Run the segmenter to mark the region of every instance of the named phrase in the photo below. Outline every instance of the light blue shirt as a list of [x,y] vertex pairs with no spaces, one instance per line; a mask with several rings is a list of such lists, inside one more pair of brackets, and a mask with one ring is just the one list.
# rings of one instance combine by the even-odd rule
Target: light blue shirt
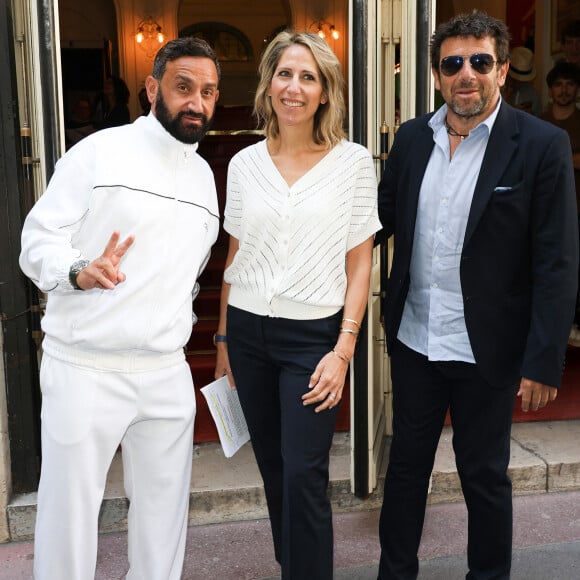
[[410,269],[410,285],[397,338],[407,346],[434,361],[454,361],[475,362],[466,328],[460,277],[460,264],[466,227],[473,195],[490,134],[500,106],[500,101],[493,113],[471,131],[468,137],[459,144],[451,159],[449,139],[444,123],[447,112],[447,105],[443,105],[431,118],[429,125],[433,131],[435,144],[423,178],[419,197]]

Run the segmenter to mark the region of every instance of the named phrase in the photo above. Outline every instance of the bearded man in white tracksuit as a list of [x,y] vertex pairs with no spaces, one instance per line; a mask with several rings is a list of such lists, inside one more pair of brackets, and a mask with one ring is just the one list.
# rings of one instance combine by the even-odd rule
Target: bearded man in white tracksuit
[[120,443],[122,447],[125,488],[129,501],[129,580],[178,580],[181,576],[185,549],[192,454],[195,401],[192,378],[183,352],[194,320],[192,302],[198,288],[196,280],[205,265],[219,228],[218,207],[214,178],[208,164],[196,153],[197,145],[209,127],[218,97],[219,65],[214,53],[204,41],[189,38],[171,41],[158,52],[146,86],[152,113],[128,125],[98,132],[82,140],[60,160],[47,189],[24,221],[20,267],[47,296],[41,373],[42,405],[42,461],[35,540],[34,576],[38,580],[87,580],[95,576],[99,514],[108,468]]

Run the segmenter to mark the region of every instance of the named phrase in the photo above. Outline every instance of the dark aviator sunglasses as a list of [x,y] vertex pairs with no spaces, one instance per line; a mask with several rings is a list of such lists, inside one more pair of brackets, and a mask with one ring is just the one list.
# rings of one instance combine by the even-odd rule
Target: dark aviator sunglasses
[[[469,62],[472,68],[479,74],[489,74],[496,62],[491,54],[483,53],[478,53],[470,56],[469,58]],[[449,77],[458,73],[462,68],[465,61],[465,57],[457,55],[452,55],[442,59],[439,67],[442,74]]]

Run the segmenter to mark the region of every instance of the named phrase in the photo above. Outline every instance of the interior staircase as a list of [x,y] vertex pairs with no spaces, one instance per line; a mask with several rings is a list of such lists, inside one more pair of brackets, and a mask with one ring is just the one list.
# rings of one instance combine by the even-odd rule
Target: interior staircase
[[225,255],[221,245],[214,247],[211,258],[199,281],[201,289],[199,294],[194,303],[194,310],[198,318],[186,347],[186,359],[190,367],[196,390],[197,409],[195,422],[194,439],[195,443],[218,441],[218,434],[204,397],[199,389],[214,380],[215,359],[216,353],[212,338],[217,329],[219,313],[219,298],[225,260]]

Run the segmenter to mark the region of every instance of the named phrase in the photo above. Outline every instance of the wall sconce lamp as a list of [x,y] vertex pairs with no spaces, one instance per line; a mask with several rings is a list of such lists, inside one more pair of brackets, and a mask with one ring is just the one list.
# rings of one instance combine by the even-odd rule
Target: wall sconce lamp
[[139,23],[135,37],[135,40],[140,47],[144,50],[148,58],[152,58],[160,47],[165,41],[165,37],[160,26],[152,17],[148,17]]
[[335,40],[337,40],[341,37],[339,31],[335,28],[334,24],[330,24],[323,20],[318,21],[313,23],[311,30],[315,31],[319,36],[320,38],[325,39],[329,36]]

